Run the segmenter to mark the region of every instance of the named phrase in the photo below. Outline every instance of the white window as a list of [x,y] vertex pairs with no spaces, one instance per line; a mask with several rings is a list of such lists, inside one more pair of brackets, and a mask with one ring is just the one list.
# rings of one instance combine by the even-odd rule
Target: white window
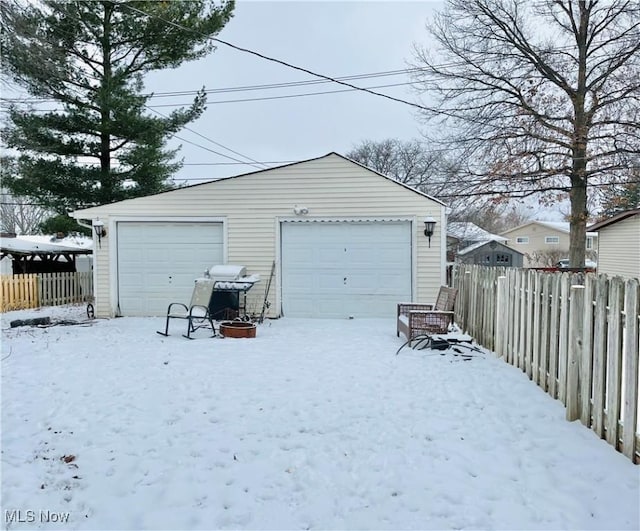
[[558,236],[546,236],[545,239],[545,243],[548,244],[558,244],[560,243],[559,238]]
[[593,237],[587,237],[586,244],[586,249],[589,250],[593,249]]
[[515,243],[518,244],[528,244],[529,242],[529,238],[528,236],[525,236],[521,237],[517,237]]

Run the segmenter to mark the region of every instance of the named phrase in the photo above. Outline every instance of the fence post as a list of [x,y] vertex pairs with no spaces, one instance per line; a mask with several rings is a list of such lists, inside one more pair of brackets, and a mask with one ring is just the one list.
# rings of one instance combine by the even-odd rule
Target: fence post
[[639,283],[637,279],[631,279],[626,282],[624,303],[625,321],[624,350],[623,358],[625,378],[622,419],[623,419],[622,448],[622,453],[634,462],[635,450],[635,435],[637,427],[638,411],[638,399],[639,341],[638,332],[640,311],[639,290]]
[[608,315],[607,311],[609,288],[609,279],[604,275],[600,275],[596,281],[596,289],[594,315],[593,358],[593,401],[592,408],[593,424],[592,428],[600,438],[604,438],[605,430],[605,424],[604,413],[606,402],[606,377],[607,355],[607,333]]
[[592,409],[591,402],[594,370],[593,367],[593,346],[594,324],[593,318],[594,314],[594,285],[595,277],[591,274],[586,274],[584,282],[585,287],[584,310],[583,335],[583,351],[580,369],[580,407],[581,411],[580,415],[581,421],[587,427],[591,428],[591,415]]
[[619,420],[621,405],[622,340],[621,334],[622,300],[622,277],[613,277],[610,282],[609,289],[609,313],[607,325],[607,359],[606,376],[607,384],[606,389],[607,393],[606,406],[605,438],[614,448],[618,449],[619,427]]
[[502,356],[504,355],[503,351],[502,332],[506,325],[504,317],[505,315],[505,307],[506,299],[504,291],[505,291],[506,277],[500,275],[497,279],[496,300],[495,320],[494,335],[495,351],[498,356]]
[[[571,290],[569,310],[569,337],[566,385],[566,419],[569,421],[577,420],[580,416],[579,384],[580,380],[579,372],[581,359],[584,355],[583,348],[583,335],[585,290],[584,286],[574,285],[569,289]],[[582,392],[589,392],[586,389]]]

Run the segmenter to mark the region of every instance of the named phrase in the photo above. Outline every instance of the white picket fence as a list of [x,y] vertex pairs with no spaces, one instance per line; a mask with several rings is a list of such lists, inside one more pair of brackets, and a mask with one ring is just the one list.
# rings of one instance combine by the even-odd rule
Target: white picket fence
[[640,462],[640,441],[638,421],[640,365],[640,282],[636,279],[624,279],[589,273],[552,273],[522,269],[460,265],[454,273],[454,284],[459,290],[456,306],[456,322],[481,345],[493,351],[507,362],[521,369],[535,383],[566,406],[567,420],[579,420],[636,463]]
[[93,299],[93,272],[66,272],[62,273],[52,273],[17,275],[0,275],[0,311],[4,312],[13,310],[87,302]]

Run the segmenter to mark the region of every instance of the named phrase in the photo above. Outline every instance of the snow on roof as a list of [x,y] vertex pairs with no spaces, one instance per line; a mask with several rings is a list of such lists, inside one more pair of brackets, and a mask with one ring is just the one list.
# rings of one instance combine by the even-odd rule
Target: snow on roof
[[[539,220],[533,220],[508,230],[504,231],[503,234],[512,232],[513,231],[532,224],[536,224],[544,226],[563,233],[570,234],[570,223],[568,222],[551,221]],[[597,232],[587,232],[587,236],[597,236]]]
[[537,223],[568,234],[570,231],[570,222],[544,221],[534,221]]
[[21,235],[21,236],[9,238],[2,238],[1,243],[1,249],[15,252],[26,253],[59,253],[80,252],[85,251],[90,252],[92,249],[92,239],[80,236],[72,236],[60,239],[50,235]]
[[462,240],[469,241],[484,242],[493,240],[496,241],[505,241],[508,239],[501,236],[493,234],[470,222],[449,222],[447,225],[447,235]]
[[[487,244],[492,240],[486,241],[480,241],[470,245],[461,250],[458,251],[457,255],[464,255],[469,253]],[[523,254],[518,251],[513,249],[508,248],[504,245],[497,241],[497,243],[501,245],[501,247],[510,251],[519,254]]]

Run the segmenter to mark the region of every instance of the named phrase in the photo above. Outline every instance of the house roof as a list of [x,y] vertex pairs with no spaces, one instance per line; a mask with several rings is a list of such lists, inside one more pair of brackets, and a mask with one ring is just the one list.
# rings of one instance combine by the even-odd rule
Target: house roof
[[640,215],[640,208],[631,210],[625,211],[615,215],[609,218],[596,223],[587,228],[592,231],[597,231],[603,228],[613,224],[621,221],[635,215]]
[[508,238],[493,234],[470,222],[449,222],[447,225],[447,235],[455,238],[459,240],[481,242],[492,241],[506,241]]
[[[501,234],[505,235],[522,228],[534,224],[540,225],[563,233],[570,234],[570,222],[563,222],[540,220],[533,220],[502,232]],[[597,236],[597,234],[588,232],[587,233],[588,236]]]
[[[355,165],[359,166],[376,175],[389,180],[395,184],[433,201],[443,206],[447,206],[443,202],[437,199],[396,180],[347,157],[335,152],[330,152],[325,155],[313,158],[273,167],[218,179],[186,186],[178,189],[164,191],[156,194],[150,194],[148,197],[166,194],[181,190],[203,186],[209,186],[214,185],[219,182],[260,174],[268,173],[269,171],[298,165],[318,160],[332,156],[338,157]],[[92,212],[101,207],[107,205],[100,205],[74,211],[69,214],[73,218],[80,219],[93,216]],[[110,204],[122,203],[130,201],[134,201],[140,198],[133,198]]]
[[504,245],[499,241],[492,240],[492,241],[480,241],[470,245],[461,250],[456,254],[461,255],[465,255],[486,245],[491,245],[492,242],[495,242],[496,246],[500,246],[501,248],[510,252],[522,255],[524,254],[505,245]]
[[15,256],[38,255],[69,255],[92,254],[92,240],[87,238],[89,243],[74,243],[67,239],[51,241],[52,236],[20,236],[7,238],[3,237],[0,241],[0,251],[2,256],[11,255]]

